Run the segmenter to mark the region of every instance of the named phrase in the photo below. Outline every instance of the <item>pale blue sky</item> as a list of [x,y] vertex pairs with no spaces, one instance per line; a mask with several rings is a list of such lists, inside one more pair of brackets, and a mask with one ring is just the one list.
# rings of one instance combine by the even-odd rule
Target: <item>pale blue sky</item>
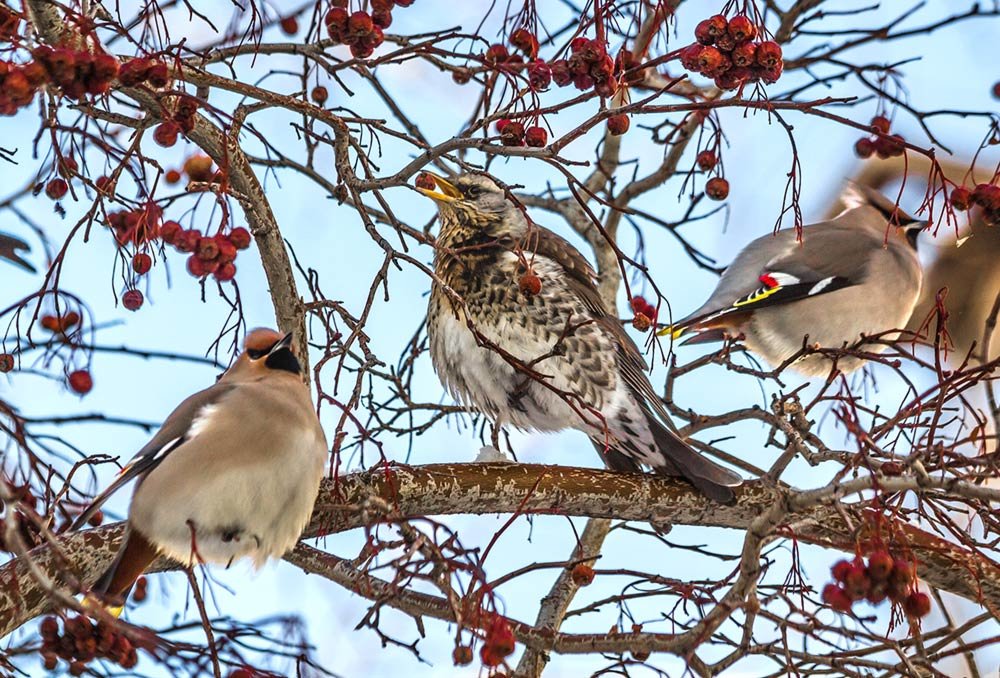
[[[213,601],[219,612],[248,620],[280,614],[303,614],[320,663],[343,676],[391,676],[403,669],[413,678],[479,675],[477,665],[461,671],[451,666],[452,632],[442,624],[428,621],[429,636],[419,644],[423,664],[400,648],[382,648],[374,632],[353,630],[369,603],[328,582],[279,563],[254,576],[243,564],[214,574],[219,582]],[[121,291],[114,246],[107,234],[96,230],[89,243],[75,241],[67,258],[62,285],[87,300],[100,324],[113,323],[99,334],[99,343],[203,355],[222,327],[229,311],[209,284],[205,303],[177,253],[168,254],[169,280],[162,262],[149,275],[148,305],[135,314],[114,306],[112,291]],[[730,109],[720,113],[730,146],[722,152],[731,188],[727,211],[685,227],[684,233],[707,254],[726,264],[743,244],[771,229],[778,214],[791,155],[784,130],[765,115]],[[111,354],[93,356],[94,391],[82,400],[66,392],[60,383],[27,374],[0,379],[0,395],[30,417],[88,411],[158,422],[185,396],[214,382],[216,369],[188,363],[151,361]],[[371,276],[381,263],[381,252],[361,229],[357,215],[293,174],[266,178],[267,193],[283,231],[304,266],[319,270],[324,291],[356,313],[362,308]],[[991,57],[999,21],[960,24],[923,39],[865,48],[848,54],[855,63],[892,62],[923,55],[924,59],[903,67],[912,103],[918,108],[998,109],[988,90],[999,76]],[[451,138],[468,118],[476,90],[454,87],[449,77],[416,60],[377,72],[432,143]],[[859,134],[826,120],[789,113],[800,148],[804,216],[818,218],[841,183],[859,167],[851,149]],[[378,302],[366,329],[379,356],[393,363],[423,316],[429,280],[418,270],[390,271],[388,303]],[[566,518],[539,517],[532,526],[520,519],[502,538],[487,566],[491,578],[531,562],[565,559],[574,543]],[[717,562],[616,532],[609,540],[598,568],[645,569],[676,577],[708,577],[726,572]],[[693,266],[670,236],[648,228],[645,246],[653,275],[678,314],[698,306],[714,284],[714,276]],[[768,401],[756,381],[709,367],[678,383],[674,397],[683,406],[711,413]],[[420,0],[412,8],[396,10],[392,29],[404,33],[443,27],[443,19],[472,31],[488,3]],[[594,466],[599,460],[581,434],[514,436],[521,460]],[[150,601],[126,613],[130,621],[155,627],[197,614],[185,605],[183,575],[152,576]],[[480,444],[467,428],[442,423],[416,441],[410,463],[472,460]],[[58,430],[85,451],[129,457],[148,437],[137,429],[88,424]],[[3,165],[5,192],[23,186],[39,167],[28,142],[37,129],[37,117],[29,111],[3,123],[6,147],[18,140],[17,166]],[[274,324],[265,281],[254,248],[240,255],[238,280],[249,326]],[[500,588],[506,612],[529,622],[555,574],[533,574]],[[64,201],[69,216],[60,219],[45,196],[21,201],[18,206],[44,225],[57,245],[82,213],[81,204]],[[971,153],[985,134],[981,119],[934,118],[934,130],[959,153]],[[766,467],[776,452],[761,447],[765,431],[750,422],[726,431],[736,437],[721,447]],[[505,182],[536,186],[557,175],[539,162],[514,159],[494,163],[491,170]],[[684,213],[677,179],[641,199],[636,205],[670,221]],[[448,518],[466,545],[485,546],[506,517]],[[635,119],[622,154],[649,169],[663,153],[638,126],[660,121]],[[433,206],[409,189],[399,188],[385,192],[397,214],[412,215],[410,224],[420,228],[432,216]],[[711,543],[720,551],[737,552],[743,535],[733,532],[676,528],[669,538],[679,543]],[[330,81],[331,107],[342,104],[362,115],[385,116],[384,109],[359,82],[350,100]],[[4,265],[0,307],[33,290],[40,279]],[[556,657],[547,676],[583,676],[606,664],[599,656]],[[296,141],[290,117],[264,117],[257,121],[272,143],[287,148]],[[804,548],[807,580],[820,588],[837,554]],[[413,151],[383,136],[381,170],[388,175],[410,160]],[[418,637],[411,619],[385,611],[382,628],[404,642]],[[357,554],[363,536],[357,532],[325,539],[321,546],[347,558]],[[576,598],[582,604],[617,592],[628,580],[605,576]],[[293,61],[263,57],[239,75],[252,83],[270,69],[298,69]],[[901,384],[882,373],[872,397],[889,407],[902,397]],[[573,619],[566,631],[605,631],[614,619],[610,613]],[[422,399],[441,399],[441,390],[427,363],[420,368],[416,387]],[[168,168],[194,148],[184,142],[167,152],[153,146],[150,138],[143,147]],[[700,12],[682,8],[672,46],[686,43]],[[548,120],[558,136],[594,110],[584,106],[575,117],[566,112]],[[574,160],[593,160],[594,135],[571,144],[565,155]],[[36,241],[10,212],[2,212],[0,229]],[[895,128],[918,143],[924,142],[912,118],[900,113]],[[863,94],[855,82],[838,82],[816,96]],[[402,461],[408,452],[406,439],[383,440],[388,457]],[[638,619],[653,620],[663,611],[649,602],[631,606]],[[875,112],[875,101],[841,113],[866,122]],[[820,471],[799,471],[790,478],[804,486],[818,484]],[[937,2],[917,17],[922,24],[955,3]],[[653,657],[660,668],[678,676],[679,659]],[[184,30],[194,45],[208,34],[195,23]],[[776,93],[804,77],[796,72],[769,89]],[[128,500],[125,492],[108,506],[120,516]],[[833,445],[843,438],[828,422],[822,431]],[[537,214],[538,222],[568,233],[548,214]],[[320,153],[319,166],[333,178],[329,154]],[[278,90],[291,87],[277,76],[262,83]],[[429,263],[431,250],[418,247],[414,256]],[[324,420],[332,434],[335,413],[326,409]],[[625,228],[623,250],[632,251],[631,234]],[[780,582],[786,570],[778,566],[770,579]],[[233,102],[213,95],[213,103],[224,108]],[[785,55],[796,56],[806,49],[797,43]],[[686,348],[680,358],[697,356],[698,348]],[[743,666],[731,675],[754,675]],[[33,260],[41,266],[41,250],[36,247]],[[285,39],[276,29],[267,38]]]

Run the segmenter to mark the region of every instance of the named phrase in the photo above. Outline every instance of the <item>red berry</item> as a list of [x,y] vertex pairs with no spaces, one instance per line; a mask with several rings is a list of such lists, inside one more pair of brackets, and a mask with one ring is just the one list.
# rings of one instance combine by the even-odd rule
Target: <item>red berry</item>
[[883,581],[881,582],[873,582],[865,598],[870,604],[877,605],[883,602],[886,598],[888,594],[888,583]]
[[152,259],[150,255],[146,253],[136,253],[132,260],[132,269],[139,275],[144,275],[152,268]]
[[500,134],[501,143],[506,146],[519,146],[524,144],[524,139],[525,129],[523,123],[516,121],[509,121],[504,126]]
[[280,23],[281,30],[288,36],[294,36],[298,31],[299,27],[297,18],[293,16],[283,18]]
[[529,85],[536,90],[543,90],[548,88],[552,80],[552,71],[548,64],[542,61],[536,61],[529,64],[528,69]]
[[999,99],[1000,99],[1000,81],[999,81],[993,85],[992,92],[994,98]]
[[201,278],[209,274],[209,268],[212,262],[206,261],[193,254],[187,259],[186,266],[189,273],[196,278]]
[[509,54],[507,48],[501,44],[492,44],[487,50],[484,56],[485,61],[488,63],[495,64],[507,61]]
[[91,516],[88,520],[88,524],[93,527],[97,527],[101,525],[104,519],[104,515],[102,510],[96,510]]
[[384,30],[390,27],[392,22],[392,16],[390,10],[375,10],[372,14],[372,20],[374,25]]
[[893,564],[890,576],[890,581],[905,585],[909,585],[913,583],[915,579],[915,569],[912,563],[906,560],[897,558]]
[[630,126],[630,122],[629,117],[625,114],[617,114],[608,118],[607,123],[608,132],[613,135],[618,136],[625,134],[628,130]]
[[68,184],[64,179],[58,178],[54,178],[47,183],[45,187],[45,192],[48,197],[53,200],[58,200],[64,197],[68,191]]
[[981,183],[976,186],[971,195],[972,201],[987,210],[995,210],[1000,209],[1000,186],[985,183]]
[[172,120],[163,122],[155,128],[153,136],[155,142],[162,147],[171,147],[176,144],[179,134],[181,130],[179,125]]
[[837,584],[830,583],[825,586],[822,592],[822,601],[838,612],[847,612],[851,610],[852,606],[852,602],[845,591]]
[[870,125],[877,131],[886,134],[890,131],[890,122],[887,117],[879,115],[872,118]]
[[854,149],[857,156],[861,158],[870,158],[875,151],[874,143],[869,138],[860,138],[855,144]]
[[642,312],[639,312],[634,315],[632,324],[635,329],[641,332],[645,332],[649,330],[652,325],[652,321],[649,316]]
[[436,190],[436,182],[432,176],[426,172],[422,172],[417,175],[414,183],[416,187],[425,189],[426,190]]
[[8,353],[2,353],[0,356],[0,373],[8,373],[14,369],[15,363],[14,356]]
[[955,188],[951,194],[951,203],[953,208],[960,211],[965,211],[972,205],[972,193],[969,189],[960,186]]
[[230,240],[228,236],[219,234],[215,236],[216,244],[218,248],[218,253],[217,258],[221,265],[230,262],[234,261],[237,255],[237,249]]
[[706,183],[705,193],[710,199],[720,201],[726,199],[729,193],[729,184],[727,180],[721,177],[714,177]]
[[175,239],[174,246],[181,252],[189,253],[195,251],[202,236],[201,232],[196,229],[189,229],[181,232]]
[[330,38],[341,43],[347,31],[350,14],[345,7],[334,7],[326,13],[324,20]]
[[510,37],[510,43],[515,47],[528,56],[533,58],[537,54],[538,48],[538,41],[535,35],[525,28],[519,28],[512,33]]
[[195,251],[198,257],[206,261],[210,261],[216,259],[219,253],[219,249],[216,240],[211,237],[204,237],[200,238]]
[[328,91],[326,87],[322,86],[317,86],[311,91],[310,96],[313,102],[320,106],[324,105],[328,98]]
[[706,150],[699,152],[696,158],[696,162],[699,168],[704,171],[708,171],[714,168],[717,163],[717,158],[715,153],[710,150]]
[[701,52],[705,47],[698,44],[693,44],[684,48],[680,51],[679,56],[682,66],[686,69],[692,71],[697,71]]
[[744,67],[753,66],[756,62],[756,58],[757,44],[749,41],[737,45],[731,53],[731,58],[734,65]]
[[854,601],[860,600],[866,597],[871,586],[871,581],[864,567],[858,562],[853,565],[844,582],[843,587],[847,595]]
[[188,176],[191,181],[202,182],[206,182],[211,180],[213,174],[212,167],[213,162],[211,158],[206,155],[195,155],[186,159],[183,166],[183,170]]
[[161,88],[166,87],[169,82],[169,71],[166,63],[162,61],[156,61],[151,64],[147,77],[147,80],[152,87],[157,88]]
[[132,289],[125,292],[122,297],[122,304],[127,310],[136,311],[143,305],[143,295],[138,289]]
[[890,554],[883,550],[878,550],[869,555],[868,562],[868,571],[872,580],[882,582],[887,580],[893,568],[894,560]]
[[170,169],[165,174],[165,180],[168,185],[174,185],[180,182],[181,178],[180,172],[175,169]]
[[766,68],[770,68],[782,63],[783,56],[781,47],[777,42],[771,41],[765,41],[758,44],[755,55],[756,60],[759,65]]
[[374,25],[370,15],[364,11],[355,11],[349,18],[347,28],[349,34],[356,36],[366,36],[372,32]]
[[590,585],[595,580],[595,573],[592,567],[585,563],[579,563],[574,566],[571,572],[571,577],[573,581],[577,586],[581,587]]
[[715,41],[717,36],[713,31],[713,27],[711,21],[707,19],[702,21],[696,26],[694,34],[696,41],[702,45],[712,45]]
[[223,282],[231,280],[235,277],[236,272],[236,268],[234,264],[230,262],[220,264],[213,274],[216,280]]
[[168,244],[175,244],[178,237],[183,230],[179,223],[175,221],[168,221],[163,223],[160,230],[160,235],[163,241]]
[[453,663],[457,666],[464,666],[470,664],[473,660],[473,652],[471,647],[466,645],[455,646],[453,653]]
[[731,67],[714,78],[717,87],[724,90],[737,90],[754,76],[750,68],[742,67]]
[[534,273],[529,271],[522,276],[519,281],[519,290],[524,294],[528,296],[534,296],[540,293],[542,286],[540,278]]
[[754,39],[758,34],[757,28],[749,17],[743,14],[735,16],[729,20],[728,27],[728,34],[738,43]]
[[243,250],[248,249],[252,241],[251,233],[245,228],[241,227],[233,228],[229,235],[229,241],[239,250]]
[[716,38],[726,34],[728,30],[728,21],[724,15],[718,14],[710,17],[706,20],[709,25],[707,29],[712,36]]
[[525,141],[528,147],[544,147],[547,143],[547,132],[544,128],[537,126],[531,126],[525,132]]
[[698,54],[696,61],[696,70],[700,73],[709,77],[714,77],[728,69],[731,63],[728,57],[715,47],[703,47]]
[[93,380],[91,374],[86,370],[77,370],[72,372],[68,376],[68,384],[71,390],[82,396],[90,392],[93,386]]
[[929,596],[925,593],[914,590],[906,599],[903,604],[905,612],[911,617],[918,618],[926,616],[931,611],[931,602]]
[[47,616],[42,621],[39,628],[40,636],[45,640],[56,640],[59,636],[59,629],[58,620],[53,616]]
[[556,85],[560,87],[566,86],[573,82],[573,74],[570,68],[568,61],[564,59],[560,59],[550,63],[552,78]]
[[773,84],[779,79],[783,71],[783,61],[778,61],[773,67],[763,67],[756,70],[755,72],[759,78],[768,84]]

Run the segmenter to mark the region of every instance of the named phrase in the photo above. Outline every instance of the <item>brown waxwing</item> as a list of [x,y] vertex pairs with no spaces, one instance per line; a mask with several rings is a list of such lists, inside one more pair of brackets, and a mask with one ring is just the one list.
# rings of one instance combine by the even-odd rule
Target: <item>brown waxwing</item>
[[115,604],[126,596],[135,580],[159,554],[188,565],[200,562],[228,565],[237,558],[250,557],[257,568],[270,558],[281,556],[294,546],[311,515],[329,452],[309,391],[301,379],[301,367],[291,348],[292,334],[283,336],[270,329],[255,329],[246,336],[243,353],[216,384],[186,399],[170,414],[150,442],[123,468],[114,482],[79,516],[73,527],[80,528],[111,495],[129,481],[137,480],[129,512],[126,536],[113,563],[91,590]]
[[19,255],[17,251],[30,251],[30,246],[26,242],[14,236],[4,233],[0,233],[0,258],[3,258],[25,269],[30,272],[35,272],[35,267]]
[[[915,240],[927,223],[909,216],[878,191],[862,186],[854,186],[846,201],[849,208],[831,220],[805,226],[799,243],[793,229],[758,238],[741,251],[724,273],[711,297],[693,313],[659,332],[678,338],[693,334],[685,343],[700,343],[742,335],[747,346],[773,366],[781,365],[802,349],[804,343],[835,349],[856,344],[862,337],[905,327],[919,296],[922,276]],[[830,359],[817,353],[799,358],[791,367],[808,376],[826,376],[832,365]],[[850,372],[862,367],[863,359],[843,355],[836,360],[839,371]],[[885,347],[876,344],[864,347],[869,352],[881,352]]]

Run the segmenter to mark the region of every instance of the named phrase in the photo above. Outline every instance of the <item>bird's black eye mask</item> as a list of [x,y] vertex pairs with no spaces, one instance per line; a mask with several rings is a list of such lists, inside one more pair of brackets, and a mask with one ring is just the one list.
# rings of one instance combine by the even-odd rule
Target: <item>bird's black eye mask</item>
[[253,360],[258,360],[262,358],[267,355],[273,346],[268,348],[263,350],[251,349],[246,349],[246,352],[249,358]]

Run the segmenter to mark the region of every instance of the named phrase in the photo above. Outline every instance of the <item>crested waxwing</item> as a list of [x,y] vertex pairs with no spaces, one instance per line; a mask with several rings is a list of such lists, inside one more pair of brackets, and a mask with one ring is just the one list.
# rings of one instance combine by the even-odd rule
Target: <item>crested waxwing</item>
[[[701,343],[742,335],[747,346],[773,366],[780,366],[808,344],[836,350],[857,343],[862,337],[904,328],[920,294],[922,273],[916,250],[916,238],[926,224],[906,214],[881,193],[863,186],[853,186],[846,199],[848,208],[831,220],[805,226],[799,242],[793,229],[758,238],[743,249],[723,274],[714,292],[700,308],[658,333],[675,339],[693,335],[683,343]],[[832,360],[818,353],[800,358],[790,366],[808,377],[829,375]],[[837,368],[846,374],[860,368],[864,360],[846,355],[837,357]],[[877,344],[864,347],[868,352],[881,352],[885,347]]]
[[11,262],[28,271],[33,273],[36,269],[31,263],[21,257],[18,253],[19,250],[24,251],[30,251],[30,246],[22,240],[14,236],[4,233],[0,233],[0,258],[6,259]]
[[663,474],[684,477],[708,497],[727,504],[735,500],[733,488],[741,484],[740,476],[700,455],[676,434],[663,404],[648,380],[644,358],[615,315],[607,310],[597,289],[595,272],[581,254],[561,236],[530,222],[491,179],[478,175],[463,175],[452,183],[429,173],[436,187],[418,189],[437,203],[441,229],[435,245],[435,274],[428,306],[428,330],[431,358],[439,378],[455,398],[478,409],[494,422],[494,446],[501,425],[536,431],[580,430],[588,435],[610,468],[637,473],[644,464]]
[[324,433],[315,412],[309,391],[301,379],[301,367],[291,348],[291,333],[283,337],[271,329],[254,329],[245,338],[243,353],[214,385],[185,399],[168,417],[149,443],[123,468],[116,479],[76,520],[72,529],[81,528],[110,495],[135,478],[137,482],[130,507],[125,538],[113,563],[91,590],[114,604],[125,597],[136,579],[159,554],[188,565],[206,561],[227,566],[236,559],[249,556],[258,568],[269,558],[281,556],[294,546],[310,517],[324,471],[328,452]]

